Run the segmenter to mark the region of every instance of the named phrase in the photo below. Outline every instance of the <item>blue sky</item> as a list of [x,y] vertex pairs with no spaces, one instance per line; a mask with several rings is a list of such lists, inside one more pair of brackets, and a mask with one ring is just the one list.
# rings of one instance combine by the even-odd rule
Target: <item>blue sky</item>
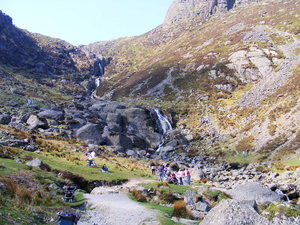
[[173,0],[0,0],[0,10],[13,18],[13,23],[19,27],[34,32],[62,39],[69,42],[74,45],[87,44],[98,41],[110,40],[122,37],[139,35],[151,30],[162,23],[166,14],[168,8]]

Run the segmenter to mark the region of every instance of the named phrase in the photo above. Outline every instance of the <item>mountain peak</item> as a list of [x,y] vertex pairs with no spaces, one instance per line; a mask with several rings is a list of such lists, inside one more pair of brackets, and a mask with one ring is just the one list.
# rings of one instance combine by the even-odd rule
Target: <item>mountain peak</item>
[[261,0],[174,0],[170,6],[168,10],[167,14],[165,18],[164,24],[168,25],[175,24],[187,23],[191,21],[196,21],[200,22],[206,20],[213,15],[226,12],[238,6],[246,4],[250,2],[257,2]]

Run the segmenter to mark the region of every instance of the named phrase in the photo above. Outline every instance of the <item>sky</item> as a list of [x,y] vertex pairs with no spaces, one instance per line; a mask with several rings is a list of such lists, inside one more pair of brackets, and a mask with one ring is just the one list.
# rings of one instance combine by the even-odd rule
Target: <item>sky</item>
[[168,8],[173,0],[0,0],[0,10],[11,17],[15,25],[20,28],[28,30],[28,31],[62,39],[74,45],[89,44],[98,41],[110,40],[122,37],[128,37],[142,34],[147,32],[161,24],[162,24]]

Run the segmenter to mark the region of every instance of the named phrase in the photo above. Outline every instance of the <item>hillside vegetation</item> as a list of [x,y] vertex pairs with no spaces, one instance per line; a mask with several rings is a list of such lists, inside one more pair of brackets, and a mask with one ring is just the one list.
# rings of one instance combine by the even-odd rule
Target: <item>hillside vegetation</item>
[[154,105],[162,108],[172,116],[178,128],[185,128],[187,133],[192,131],[196,145],[211,147],[209,153],[220,155],[236,153],[248,150],[260,153],[262,159],[270,158],[275,159],[295,153],[299,147],[297,139],[299,135],[299,89],[298,85],[299,73],[299,51],[300,47],[299,34],[299,2],[294,0],[288,1],[282,1],[274,0],[248,4],[234,9],[224,14],[218,14],[205,23],[200,22],[195,18],[183,23],[164,24],[141,36],[91,44],[83,48],[96,54],[113,58],[112,64],[108,66],[106,75],[97,91],[97,95],[117,100],[136,101],[147,106]]

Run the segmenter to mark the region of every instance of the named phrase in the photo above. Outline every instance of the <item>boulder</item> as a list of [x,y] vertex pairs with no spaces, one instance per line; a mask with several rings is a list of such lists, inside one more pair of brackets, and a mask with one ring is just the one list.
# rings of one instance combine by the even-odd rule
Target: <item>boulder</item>
[[29,126],[30,129],[41,128],[43,129],[47,129],[49,127],[47,121],[44,119],[42,119],[37,116],[32,114],[31,116],[30,114],[30,116],[26,122]]
[[108,145],[119,146],[120,146],[126,149],[131,149],[132,147],[132,143],[131,139],[126,136],[122,134],[111,134],[107,136],[106,137],[105,141]]
[[197,202],[195,205],[195,209],[202,212],[208,212],[210,209],[210,207],[208,203],[204,202]]
[[98,124],[93,124],[89,123],[77,130],[76,135],[76,137],[80,140],[88,143],[91,144],[99,145],[104,139],[101,136],[102,129],[101,128]]
[[0,124],[7,125],[11,122],[12,118],[11,116],[6,114],[2,114],[1,116],[0,114]]
[[41,167],[43,164],[43,162],[38,158],[36,158],[26,163],[27,166],[37,167]]
[[46,110],[41,112],[36,115],[40,118],[50,119],[55,120],[63,120],[64,118],[64,113],[63,111],[51,110]]
[[184,196],[184,202],[188,205],[194,205],[196,203],[197,199],[196,193],[190,190],[187,190]]
[[269,189],[265,187],[261,184],[256,182],[250,182],[240,185],[233,189],[228,191],[227,193],[232,196],[233,199],[241,201],[242,200],[254,200],[259,204],[266,202],[268,202],[281,201],[279,196],[276,193]]
[[126,151],[127,156],[134,158],[138,158],[139,156],[135,150],[130,150],[130,149]]
[[223,200],[220,204],[213,208],[205,217],[201,224],[202,225],[242,225],[240,224],[247,225],[271,225],[271,223],[265,218],[259,215],[256,211],[251,205],[246,202],[241,202],[236,200],[228,199],[227,200]]

